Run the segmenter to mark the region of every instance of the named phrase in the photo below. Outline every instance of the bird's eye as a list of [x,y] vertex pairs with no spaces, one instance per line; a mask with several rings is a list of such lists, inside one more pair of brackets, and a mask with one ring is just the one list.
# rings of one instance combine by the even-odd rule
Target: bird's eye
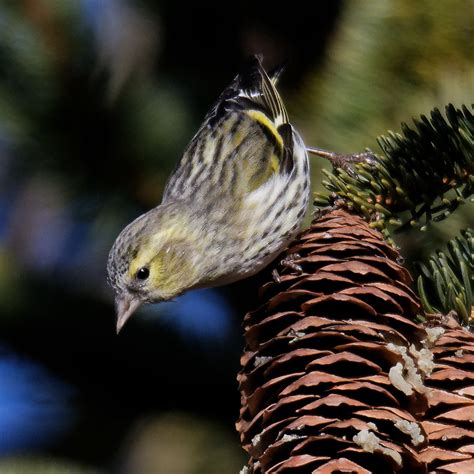
[[149,275],[149,269],[145,267],[141,267],[137,272],[136,276],[138,279],[143,280],[147,279]]

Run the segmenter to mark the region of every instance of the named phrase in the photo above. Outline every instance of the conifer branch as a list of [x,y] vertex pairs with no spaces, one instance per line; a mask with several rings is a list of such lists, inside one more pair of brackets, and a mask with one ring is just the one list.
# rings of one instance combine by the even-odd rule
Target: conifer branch
[[474,229],[463,230],[460,235],[448,242],[448,252],[437,250],[430,258],[428,264],[418,263],[419,275],[417,281],[419,295],[426,311],[432,313],[447,313],[454,309],[465,324],[472,325],[473,313],[474,266]]
[[371,226],[380,229],[388,239],[392,231],[401,231],[409,227],[414,227],[424,230],[430,221],[441,221],[455,211],[460,205],[468,200],[473,200],[474,188],[474,116],[466,106],[458,110],[451,104],[446,107],[445,118],[437,108],[432,111],[429,118],[423,115],[411,127],[402,123],[402,133],[389,132],[388,136],[378,137],[378,143],[384,155],[374,155],[373,163],[361,162],[353,165],[353,174],[342,168],[336,168],[331,172],[325,172],[327,179],[323,183],[330,193],[317,193],[315,203],[318,206],[332,205],[341,198],[349,209],[353,209],[371,222]]

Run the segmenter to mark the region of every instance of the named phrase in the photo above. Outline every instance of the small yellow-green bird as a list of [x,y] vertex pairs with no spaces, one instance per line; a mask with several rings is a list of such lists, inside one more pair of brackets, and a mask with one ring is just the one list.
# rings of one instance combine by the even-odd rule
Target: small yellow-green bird
[[279,73],[268,76],[262,66],[260,58],[256,56],[250,60],[245,70],[235,78],[206,116],[201,127],[191,141],[167,183],[161,204],[136,219],[121,232],[110,251],[107,268],[108,279],[116,294],[117,333],[140,305],[169,300],[190,289],[222,285],[248,277],[258,272],[272,261],[288,244],[298,232],[306,211],[310,191],[308,158],[305,146],[300,136],[290,123],[283,103],[275,87]]

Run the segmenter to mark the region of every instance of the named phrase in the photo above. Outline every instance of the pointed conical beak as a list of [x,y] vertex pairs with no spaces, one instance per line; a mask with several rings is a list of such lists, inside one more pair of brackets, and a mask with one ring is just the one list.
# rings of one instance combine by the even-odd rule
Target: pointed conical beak
[[133,298],[133,296],[128,294],[124,294],[126,295],[117,296],[116,301],[116,313],[117,317],[116,330],[117,334],[118,334],[127,321],[138,308],[142,302],[137,298]]

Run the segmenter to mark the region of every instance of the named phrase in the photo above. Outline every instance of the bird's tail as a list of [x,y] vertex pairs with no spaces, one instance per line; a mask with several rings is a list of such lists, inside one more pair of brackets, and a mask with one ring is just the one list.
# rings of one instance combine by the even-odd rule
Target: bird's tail
[[244,69],[234,80],[235,91],[238,92],[238,97],[250,100],[267,114],[274,122],[276,127],[288,122],[288,116],[282,100],[276,88],[276,85],[284,69],[282,66],[277,67],[268,74],[262,66],[262,55],[256,55],[249,59],[247,65]]

